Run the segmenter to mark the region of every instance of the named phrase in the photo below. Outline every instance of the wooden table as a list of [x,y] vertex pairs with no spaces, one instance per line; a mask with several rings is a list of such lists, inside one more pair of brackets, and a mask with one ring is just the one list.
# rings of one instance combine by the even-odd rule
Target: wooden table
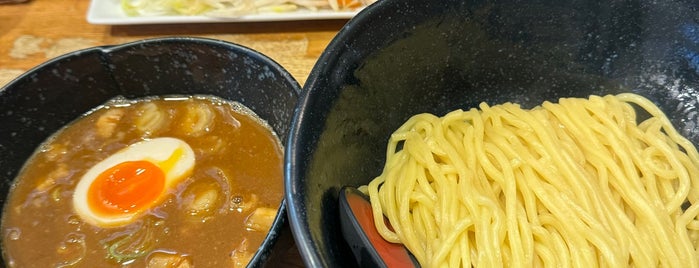
[[[89,0],[30,0],[29,2],[18,4],[0,4],[0,87],[32,68],[50,59],[75,50],[96,46],[120,44],[147,38],[170,36],[193,36],[213,38],[240,44],[263,53],[276,61],[288,70],[302,86],[321,52],[348,20],[328,20],[254,23],[235,23],[109,26],[89,24],[86,19]],[[298,251],[292,246],[283,266],[303,266]]]
[[319,55],[347,20],[318,20],[285,22],[239,23],[176,24],[170,25],[126,25],[114,26],[89,24],[86,20],[87,9],[89,4],[89,0],[32,0],[21,4],[0,4],[0,86],[4,85],[19,75],[49,59],[79,49],[96,46],[120,44],[141,39],[168,36],[195,36],[219,39],[243,45],[263,53],[276,61],[288,70],[302,86]]

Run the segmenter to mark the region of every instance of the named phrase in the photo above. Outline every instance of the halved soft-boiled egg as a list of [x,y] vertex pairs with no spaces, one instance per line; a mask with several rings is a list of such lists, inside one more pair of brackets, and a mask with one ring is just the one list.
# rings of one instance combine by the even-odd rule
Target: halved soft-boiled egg
[[191,148],[186,142],[176,138],[163,137],[146,140],[132,144],[108,157],[95,165],[83,175],[77,185],[73,195],[73,203],[76,213],[85,221],[91,224],[102,227],[116,227],[125,225],[132,222],[145,211],[161,202],[168,189],[172,188],[192,172],[195,162],[195,154]]

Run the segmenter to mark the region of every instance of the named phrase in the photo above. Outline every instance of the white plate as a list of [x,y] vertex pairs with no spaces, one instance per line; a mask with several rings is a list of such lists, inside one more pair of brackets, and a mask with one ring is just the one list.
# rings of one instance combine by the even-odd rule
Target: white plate
[[89,7],[87,15],[87,21],[92,24],[118,25],[139,24],[162,24],[185,23],[209,23],[232,22],[252,22],[275,21],[311,20],[334,19],[347,19],[351,18],[359,12],[359,10],[348,12],[338,12],[329,10],[315,11],[301,10],[293,12],[256,14],[237,17],[186,16],[127,16],[120,7],[119,0],[92,0]]

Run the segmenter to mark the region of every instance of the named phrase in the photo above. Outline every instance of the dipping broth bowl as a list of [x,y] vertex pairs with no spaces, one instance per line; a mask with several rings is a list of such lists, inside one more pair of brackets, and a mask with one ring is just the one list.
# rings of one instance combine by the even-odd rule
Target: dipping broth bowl
[[286,156],[286,194],[290,224],[303,259],[308,267],[353,267],[357,264],[348,245],[342,237],[338,206],[338,195],[342,187],[365,185],[381,173],[385,159],[385,150],[390,134],[412,115],[426,112],[441,116],[455,109],[469,110],[484,101],[491,105],[510,101],[529,108],[546,101],[556,101],[562,97],[584,97],[629,92],[646,96],[662,109],[682,135],[699,146],[699,2],[687,0],[659,1],[589,1],[583,0],[533,1],[380,0],[350,20],[323,52],[306,82],[292,125]]
[[[299,83],[281,66],[261,53],[239,45],[222,41],[200,38],[178,37],[168,37],[138,41],[121,45],[90,48],[70,53],[51,60],[27,72],[0,89],[0,204],[4,204],[13,181],[25,162],[45,139],[64,126],[89,111],[118,96],[130,99],[150,96],[173,95],[211,95],[241,103],[252,110],[272,127],[283,143],[287,140],[290,124],[300,91]],[[270,231],[247,267],[263,267],[285,256],[276,253],[286,252],[293,244],[290,231],[286,222],[286,202],[282,200]]]

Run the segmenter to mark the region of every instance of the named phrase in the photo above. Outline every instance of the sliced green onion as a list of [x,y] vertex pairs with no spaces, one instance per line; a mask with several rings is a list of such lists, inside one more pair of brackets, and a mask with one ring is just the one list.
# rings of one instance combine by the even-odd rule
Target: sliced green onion
[[156,241],[155,236],[157,224],[157,221],[150,217],[145,217],[140,228],[134,232],[119,236],[105,243],[105,246],[108,251],[107,259],[112,260],[120,264],[123,264],[143,256],[150,252],[154,248]]

